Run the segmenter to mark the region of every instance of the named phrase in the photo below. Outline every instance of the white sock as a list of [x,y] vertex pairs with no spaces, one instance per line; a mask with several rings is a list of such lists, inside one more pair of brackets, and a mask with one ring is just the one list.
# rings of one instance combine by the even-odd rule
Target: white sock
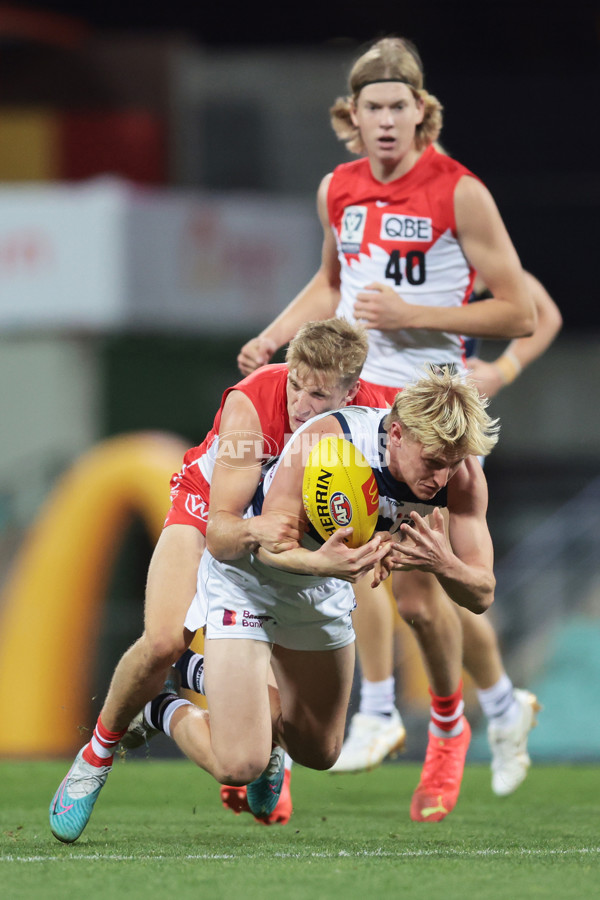
[[287,752],[285,752],[284,761],[284,766],[286,770],[291,770],[293,763],[293,761]]
[[429,733],[441,739],[455,737],[463,733],[464,727],[464,720],[462,716],[464,709],[464,702],[462,699],[457,708],[456,716],[457,714],[459,717],[457,723],[451,730],[445,730],[441,728],[432,721],[429,724]]
[[514,696],[514,685],[505,672],[495,685],[487,689],[477,691],[477,695],[484,714],[490,722],[505,727],[512,724],[516,719],[519,711],[519,707]]
[[395,707],[395,680],[393,675],[381,681],[372,682],[363,677],[361,680],[361,694],[359,712],[366,715],[377,716],[390,716]]
[[191,702],[183,698],[179,698],[173,694],[168,695],[160,695],[152,701],[149,701],[144,708],[144,717],[153,727],[157,728],[170,738],[170,723],[174,712],[182,706],[186,705],[193,706]]
[[175,711],[182,706],[188,705],[192,706],[193,704],[189,701],[182,698],[173,701],[168,707],[164,715],[163,722],[163,730],[166,736],[171,737],[170,728],[170,722]]

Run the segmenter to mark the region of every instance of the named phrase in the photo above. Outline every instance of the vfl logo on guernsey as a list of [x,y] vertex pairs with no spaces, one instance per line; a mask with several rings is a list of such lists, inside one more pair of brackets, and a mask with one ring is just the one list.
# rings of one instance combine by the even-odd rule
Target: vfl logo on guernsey
[[348,498],[344,493],[337,491],[331,496],[329,504],[331,516],[334,522],[339,526],[343,527],[350,524],[352,517],[352,507]]
[[344,253],[359,253],[365,230],[367,210],[366,206],[350,206],[345,208],[343,215],[341,226],[340,237],[341,248]]
[[415,241],[430,242],[432,239],[432,222],[431,218],[419,217],[397,214],[382,214],[381,225],[380,239],[391,241]]

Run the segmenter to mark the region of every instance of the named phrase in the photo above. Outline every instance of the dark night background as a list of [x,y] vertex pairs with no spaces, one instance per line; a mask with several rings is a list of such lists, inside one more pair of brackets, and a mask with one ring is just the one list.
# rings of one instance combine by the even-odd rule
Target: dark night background
[[354,4],[335,2],[276,5],[267,2],[214,4],[202,2],[128,3],[63,1],[15,4],[74,17],[94,30],[184,34],[192,42],[212,48],[298,46],[325,49],[342,45],[356,51],[376,37],[392,33],[408,37],[418,45],[425,67],[427,87],[445,104],[445,122],[442,138],[447,150],[483,178],[493,192],[525,266],[540,277],[560,305],[564,318],[564,332],[599,331],[600,327],[595,269],[600,201],[600,155],[598,151],[600,98],[600,5],[594,2],[547,3],[500,0],[404,3],[388,2]]

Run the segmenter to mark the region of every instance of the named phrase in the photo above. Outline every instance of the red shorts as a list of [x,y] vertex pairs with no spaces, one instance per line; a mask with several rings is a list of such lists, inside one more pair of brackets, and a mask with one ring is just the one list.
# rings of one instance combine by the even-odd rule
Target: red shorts
[[164,523],[164,527],[175,524],[191,525],[198,528],[205,537],[209,510],[210,486],[201,474],[197,467],[195,467],[195,477],[191,479],[187,465],[182,470],[171,477],[170,490],[171,506]]

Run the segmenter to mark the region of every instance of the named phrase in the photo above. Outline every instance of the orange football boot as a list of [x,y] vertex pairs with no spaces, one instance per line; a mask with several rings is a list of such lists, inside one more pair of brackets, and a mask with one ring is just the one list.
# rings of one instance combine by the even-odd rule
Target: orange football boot
[[[284,825],[288,823],[293,811],[290,786],[291,776],[291,770],[286,768],[280,797],[274,810],[265,818],[255,817],[256,821],[264,825],[280,824]],[[231,810],[237,815],[243,812],[252,813],[248,804],[245,786],[238,787],[222,785],[220,791],[221,800],[224,807]]]
[[438,822],[451,812],[458,799],[464,770],[465,760],[471,737],[471,729],[467,720],[463,715],[463,732],[456,737],[442,738],[435,736],[430,732],[426,757],[420,781],[413,795],[410,810],[410,816],[413,821],[424,822]]

